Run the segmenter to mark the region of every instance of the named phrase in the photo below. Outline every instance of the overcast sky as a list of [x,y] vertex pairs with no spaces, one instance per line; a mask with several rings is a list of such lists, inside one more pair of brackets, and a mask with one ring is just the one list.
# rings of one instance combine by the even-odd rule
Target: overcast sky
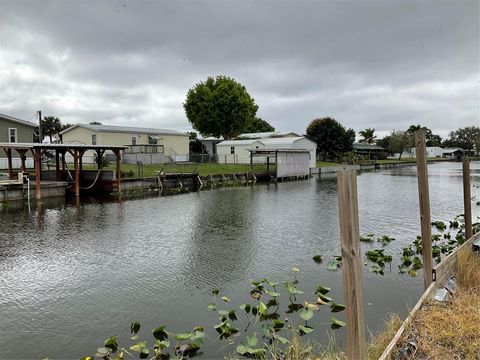
[[405,129],[412,124],[426,125],[442,136],[459,127],[480,124],[479,41],[479,0],[389,1],[200,1],[42,1],[0,0],[0,112],[31,121],[37,109],[69,123],[98,121],[107,124],[167,128],[186,131],[191,129],[182,105],[188,89],[210,76],[227,75],[243,84],[259,106],[258,115],[270,123],[278,130],[304,133],[310,121],[318,117],[330,116],[357,131],[373,126],[381,136],[393,129]]

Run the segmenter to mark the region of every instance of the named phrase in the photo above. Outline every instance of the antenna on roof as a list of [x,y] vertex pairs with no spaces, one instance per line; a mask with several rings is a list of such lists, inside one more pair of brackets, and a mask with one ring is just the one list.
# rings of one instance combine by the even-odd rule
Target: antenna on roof
[[42,143],[43,141],[43,135],[41,119],[41,111],[38,111],[39,130],[39,143]]

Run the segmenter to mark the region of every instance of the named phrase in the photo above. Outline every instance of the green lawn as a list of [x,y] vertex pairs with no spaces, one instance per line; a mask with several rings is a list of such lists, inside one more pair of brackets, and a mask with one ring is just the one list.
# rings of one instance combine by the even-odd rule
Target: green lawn
[[326,167],[337,166],[341,165],[341,164],[333,162],[322,161],[318,161],[316,162],[316,166],[317,168]]
[[[251,170],[249,164],[228,164],[206,163],[200,163],[196,164],[173,164],[143,165],[143,177],[152,177],[156,176],[158,171],[162,170],[167,173],[187,173],[198,172],[201,176],[229,174],[240,174],[248,172]],[[124,177],[135,177],[139,176],[139,167],[135,164],[122,164],[122,172],[124,173]],[[252,170],[256,173],[266,173],[266,165],[254,165]],[[115,165],[110,163],[105,169],[115,170]],[[90,165],[84,165],[83,169],[92,169],[97,168]],[[270,171],[274,171],[276,166],[272,165],[270,167]]]
[[[416,159],[414,158],[403,158],[399,160],[397,159],[396,159],[376,160],[377,163],[384,164],[407,163],[412,162],[412,163],[416,162]],[[452,159],[444,158],[440,158],[436,157],[434,158],[429,158],[426,160],[431,161],[447,161]],[[373,162],[373,160],[369,161],[372,162]]]

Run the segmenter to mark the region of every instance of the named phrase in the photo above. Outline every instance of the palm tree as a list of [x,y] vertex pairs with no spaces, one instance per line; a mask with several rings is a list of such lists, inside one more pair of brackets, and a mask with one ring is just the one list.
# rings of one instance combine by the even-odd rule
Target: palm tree
[[367,128],[367,129],[360,131],[359,130],[359,134],[362,138],[358,141],[361,143],[373,144],[377,138],[375,134],[374,136],[375,129],[373,128]]

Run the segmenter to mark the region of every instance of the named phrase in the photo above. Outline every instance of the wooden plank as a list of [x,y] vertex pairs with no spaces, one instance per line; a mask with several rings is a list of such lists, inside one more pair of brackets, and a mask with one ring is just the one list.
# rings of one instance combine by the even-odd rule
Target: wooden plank
[[363,303],[362,275],[358,210],[356,171],[352,170],[345,170],[337,172],[337,180],[339,203],[339,212],[340,232],[342,259],[346,322],[347,340],[347,358],[351,360],[360,360],[367,359],[366,351],[364,314]]
[[432,296],[436,289],[436,283],[431,283],[427,289],[423,294],[412,310],[395,335],[378,360],[387,360],[391,359],[392,354],[393,350],[397,347],[397,344],[401,339],[405,331],[405,330],[413,319],[417,311],[422,307],[423,303],[427,300]]
[[121,155],[119,150],[113,150],[114,153],[116,157],[116,184],[117,192],[120,193],[121,193]]
[[34,153],[35,167],[36,187],[36,193],[35,191],[36,200],[40,200],[41,198],[41,169],[42,165],[41,160],[41,150],[39,149],[35,149]]
[[80,175],[79,160],[79,155],[77,150],[74,150],[73,156],[74,158],[74,187],[75,197],[79,197],[80,195],[80,185],[79,187],[80,178],[79,173]]
[[392,353],[397,346],[399,341],[401,340],[405,330],[413,319],[417,311],[422,307],[423,303],[431,298],[439,288],[443,287],[446,281],[457,269],[457,265],[458,255],[462,252],[472,248],[472,244],[475,240],[480,239],[480,233],[478,233],[463,244],[442,260],[441,264],[437,264],[433,270],[435,277],[435,281],[432,282],[411,311],[383,353],[379,360],[387,360],[392,358]]
[[470,239],[472,236],[472,216],[471,197],[470,174],[470,164],[468,156],[465,156],[463,160],[463,182],[464,204],[464,211],[465,231],[466,239]]
[[433,273],[435,276],[435,281],[441,285],[456,271],[458,261],[458,257],[461,252],[467,249],[471,248],[472,244],[475,240],[480,239],[480,233],[478,233],[473,236],[469,238],[466,242],[456,249],[433,268]]
[[422,247],[424,278],[424,284],[426,290],[432,282],[432,251],[431,228],[431,222],[429,196],[428,171],[426,157],[425,133],[421,130],[415,131],[416,160],[417,164],[418,186],[419,197],[420,215],[421,227]]

